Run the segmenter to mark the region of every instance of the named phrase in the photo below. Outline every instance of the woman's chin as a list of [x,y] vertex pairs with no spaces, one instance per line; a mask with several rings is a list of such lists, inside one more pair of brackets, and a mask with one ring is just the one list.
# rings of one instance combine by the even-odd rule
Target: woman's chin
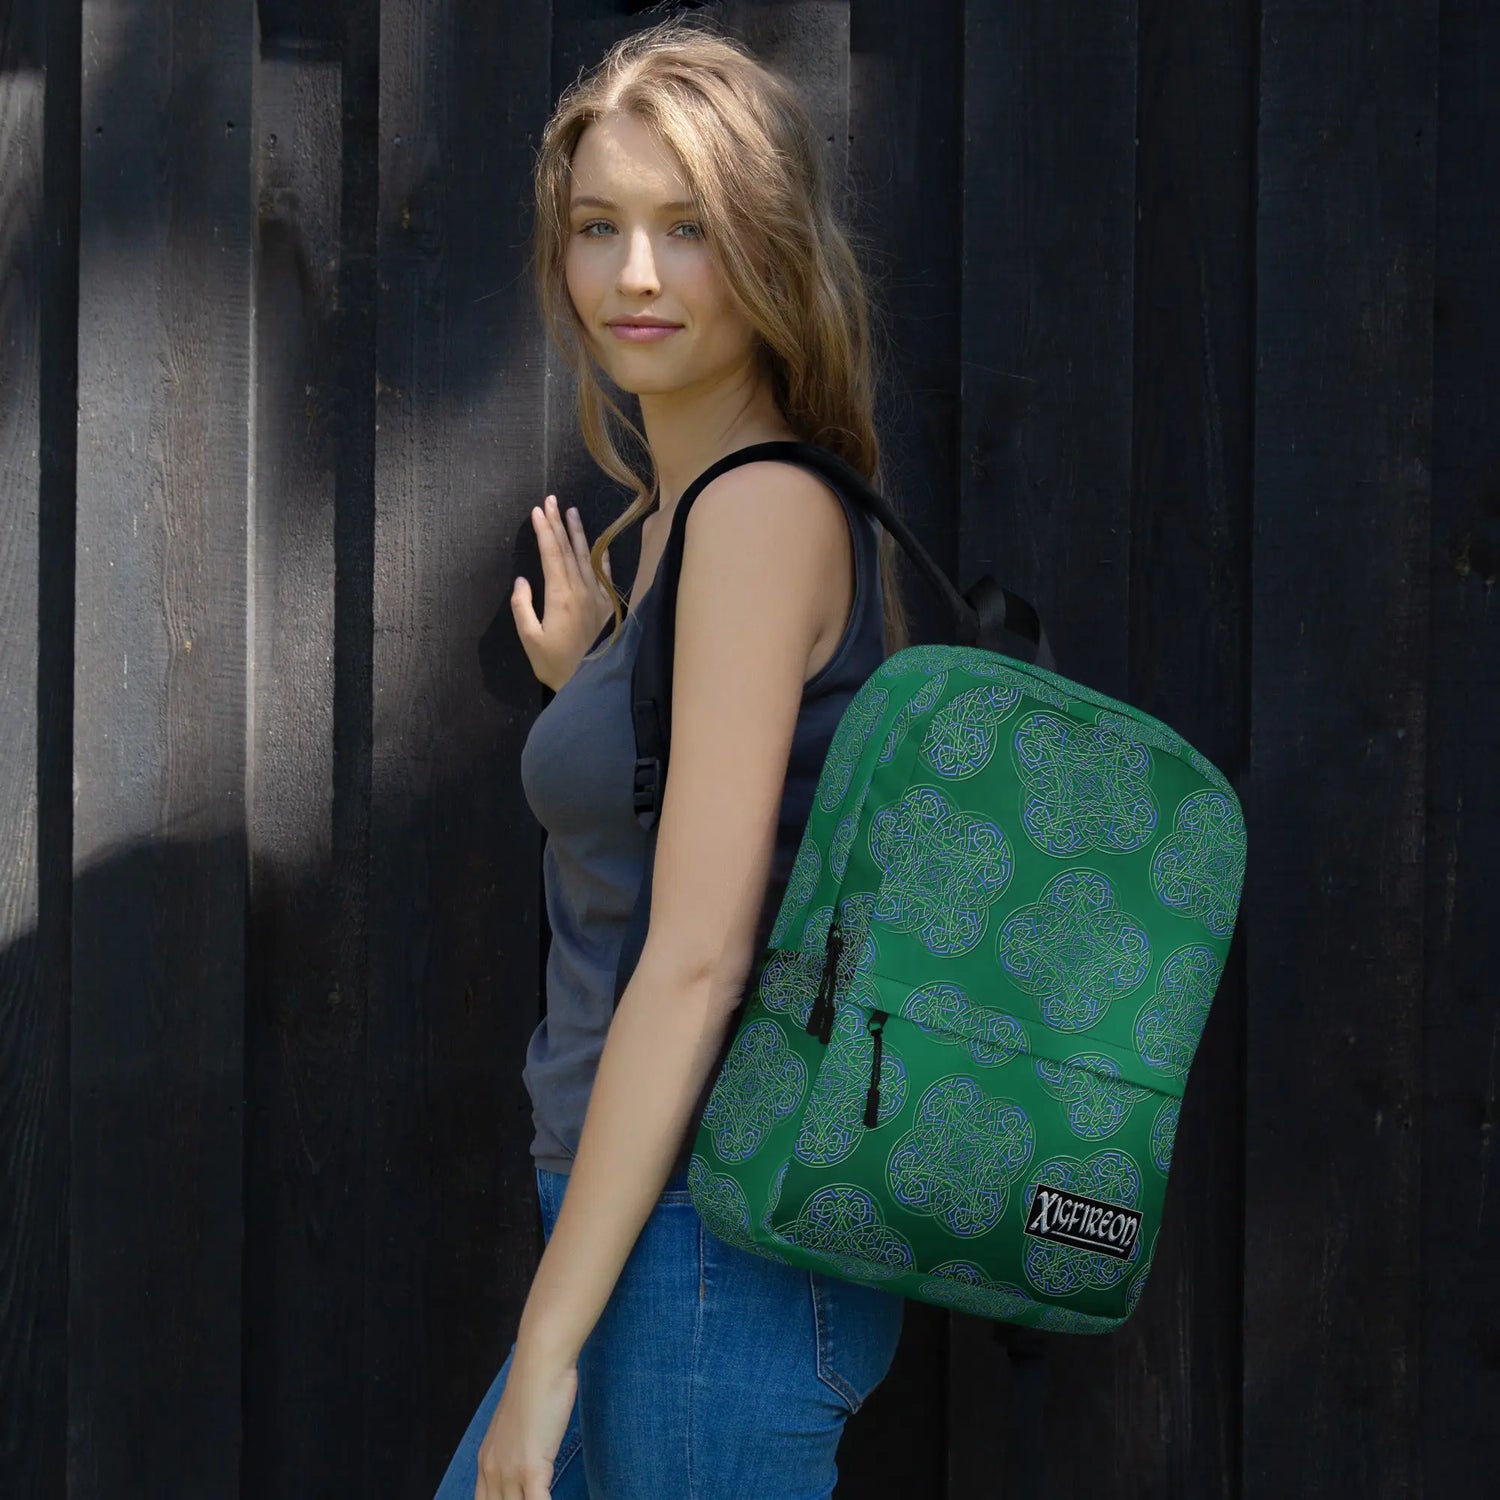
[[618,368],[605,370],[614,385],[623,392],[636,397],[667,394],[681,389],[685,382],[681,379],[659,373],[650,374]]

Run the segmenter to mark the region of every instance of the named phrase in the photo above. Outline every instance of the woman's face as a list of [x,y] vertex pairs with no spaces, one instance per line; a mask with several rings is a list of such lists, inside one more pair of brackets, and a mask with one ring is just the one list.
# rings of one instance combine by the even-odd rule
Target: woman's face
[[[689,202],[691,193],[674,156],[637,117],[621,114],[596,121],[585,130],[575,150],[565,271],[568,290],[600,366],[621,389],[641,396],[712,385],[752,365],[757,339],[753,328],[734,305]],[[673,333],[637,340],[614,333],[609,320],[644,313],[678,326]]]

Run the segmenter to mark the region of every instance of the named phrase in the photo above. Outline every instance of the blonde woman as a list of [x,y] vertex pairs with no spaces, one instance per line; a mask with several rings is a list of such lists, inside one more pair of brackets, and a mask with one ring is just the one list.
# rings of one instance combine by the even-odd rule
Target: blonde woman
[[[686,515],[675,629],[671,767],[659,819],[645,947],[616,1011],[613,980],[627,921],[652,853],[634,813],[630,669],[678,499],[717,460],[752,443],[790,438],[831,448],[879,487],[867,297],[855,257],[830,208],[818,135],[787,82],[709,24],[675,19],[631,36],[564,94],[542,137],[536,167],[535,277],[547,329],[576,371],[582,438],[601,468],[636,498],[590,548],[576,513],[548,498],[533,514],[545,579],[545,618],[538,618],[524,577],[512,593],[516,629],[537,677],[555,691],[522,749],[522,786],[545,832],[544,874],[551,938],[546,1017],[533,1034],[523,1074],[533,1105],[533,1158],[546,1242],[510,1352],[452,1459],[437,1500],[821,1500],[833,1494],[842,1424],[887,1374],[902,1332],[903,1298],[745,1252],[706,1232],[689,1195],[689,1159],[698,1120],[735,1031],[754,960],[768,939],[833,732],[850,698],[886,655],[908,644],[892,571],[894,540],[806,468],[784,462],[747,462],[708,481]],[[642,552],[627,611],[610,578],[607,544],[639,520]],[[634,433],[650,475],[639,476],[615,447],[615,430]],[[639,399],[642,432],[605,392],[600,376]]]

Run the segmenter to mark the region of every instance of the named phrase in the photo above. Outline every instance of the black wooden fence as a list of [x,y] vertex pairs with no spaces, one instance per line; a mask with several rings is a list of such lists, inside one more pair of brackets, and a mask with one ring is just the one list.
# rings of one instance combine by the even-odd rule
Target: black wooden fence
[[[519,789],[518,748],[543,697],[515,640],[506,596],[543,494],[579,503],[592,537],[623,501],[586,460],[526,282],[531,151],[559,89],[650,13],[616,0],[0,1],[0,1492],[7,1497],[427,1497],[512,1336],[541,1244],[520,1060],[543,1000],[540,834]],[[1165,718],[1228,772],[1246,802],[1251,851],[1239,934],[1187,1088],[1161,1246],[1139,1313],[1110,1337],[1049,1336],[1040,1362],[1012,1358],[993,1324],[912,1301],[896,1368],[847,1428],[841,1496],[1375,1497],[1492,1494],[1500,1442],[1495,881],[1500,878],[1500,9],[1490,0],[1233,0],[1067,5],[1031,0],[745,0],[709,7],[804,86],[875,262],[901,358],[883,405],[895,501],[962,585],[990,570],[1041,606],[1064,672]],[[916,638],[933,639],[935,611],[911,581]]]

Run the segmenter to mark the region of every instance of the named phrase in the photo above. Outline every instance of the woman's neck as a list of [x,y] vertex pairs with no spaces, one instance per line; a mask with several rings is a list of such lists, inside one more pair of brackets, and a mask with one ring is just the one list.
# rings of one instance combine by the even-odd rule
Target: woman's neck
[[669,527],[678,500],[695,479],[719,459],[742,448],[763,442],[780,440],[797,441],[798,435],[779,415],[773,419],[743,426],[714,444],[700,446],[685,463],[679,462],[674,471],[664,475],[659,465],[654,507],[651,514],[658,527],[664,531]]

